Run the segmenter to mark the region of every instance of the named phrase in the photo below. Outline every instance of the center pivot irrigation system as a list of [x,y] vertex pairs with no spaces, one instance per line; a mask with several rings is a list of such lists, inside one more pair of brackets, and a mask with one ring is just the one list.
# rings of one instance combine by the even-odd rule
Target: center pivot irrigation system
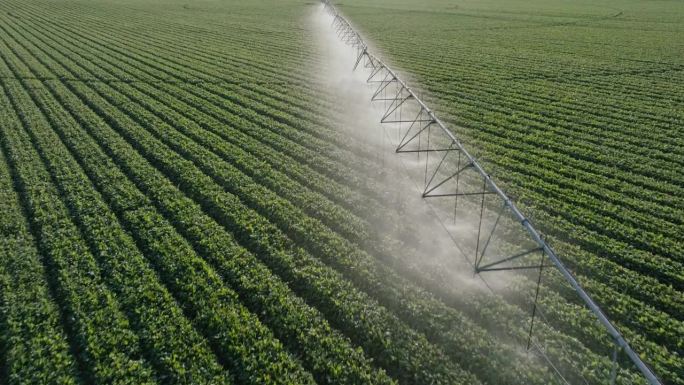
[[[481,196],[479,221],[473,271],[477,274],[490,271],[538,269],[539,273],[530,328],[531,339],[543,267],[554,265],[602,325],[614,343],[610,384],[615,384],[617,373],[617,356],[621,349],[651,385],[663,385],[624,338],[599,307],[580,285],[542,236],[464,146],[461,142],[396,73],[368,50],[368,46],[360,35],[329,1],[322,0],[328,13],[334,18],[332,25],[343,42],[355,48],[357,55],[354,70],[361,64],[371,72],[366,82],[376,87],[371,100],[385,102],[386,108],[380,123],[408,125],[396,149],[396,153],[425,153],[425,182],[422,196],[426,198],[476,196]],[[500,258],[493,262],[483,264],[483,259],[504,210],[510,211],[512,217],[525,231],[535,246],[522,252]],[[499,198],[502,204],[489,235],[483,238],[482,229],[485,198],[489,195]],[[459,178],[467,171],[481,179],[481,190],[474,192],[459,192]],[[514,262],[536,252],[541,253],[540,263],[532,265]],[[458,160],[454,171],[447,171],[447,157],[451,154],[456,154]],[[430,152],[442,155],[434,168],[428,169],[428,159]],[[455,191],[442,192],[448,182],[455,183]],[[410,110],[410,119],[402,118],[401,109]],[[421,138],[427,136],[427,147],[420,143]],[[434,128],[433,144],[430,148],[430,135]],[[547,259],[553,265],[545,265]],[[526,349],[530,348],[530,338]],[[385,97],[390,90],[390,97]]]

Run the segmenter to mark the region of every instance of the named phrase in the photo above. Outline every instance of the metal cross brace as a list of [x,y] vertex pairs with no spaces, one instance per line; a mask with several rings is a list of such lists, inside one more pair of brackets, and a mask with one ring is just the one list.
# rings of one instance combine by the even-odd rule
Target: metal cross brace
[[532,266],[519,266],[496,268],[491,268],[494,266],[520,258],[538,251],[543,251],[543,248],[539,247],[533,248],[516,254],[488,264],[481,266],[476,265],[475,270],[477,272],[501,270],[517,270],[531,268],[538,268],[538,265]]
[[[434,197],[439,195],[433,194],[429,194],[447,182],[455,177],[459,176],[461,173],[470,168],[473,167],[473,163],[469,162],[465,165],[460,168],[454,173],[444,179],[434,186],[430,188],[428,188],[432,183],[444,159],[448,155],[448,151],[443,157],[441,162],[435,170],[422,195],[424,197]],[[492,192],[485,191],[481,192],[465,193],[441,194],[443,196],[457,196],[472,195],[491,194]],[[451,151],[458,151],[456,148]]]
[[386,123],[387,118],[398,109],[402,107],[405,102],[413,97],[410,93],[405,97],[401,96],[403,92],[404,88],[402,86],[397,93],[395,97],[390,104],[386,112],[381,119],[381,123]]

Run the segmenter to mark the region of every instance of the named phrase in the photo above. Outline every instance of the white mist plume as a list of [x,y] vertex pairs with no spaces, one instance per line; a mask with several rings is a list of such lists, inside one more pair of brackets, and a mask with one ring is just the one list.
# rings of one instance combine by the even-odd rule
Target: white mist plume
[[[322,71],[323,85],[334,94],[334,102],[344,113],[344,121],[339,125],[341,130],[378,154],[373,169],[365,170],[368,175],[373,175],[386,196],[394,202],[395,212],[376,213],[373,217],[373,224],[379,229],[393,229],[395,224],[386,222],[399,218],[410,223],[413,233],[413,241],[404,239],[412,249],[413,259],[406,261],[426,273],[442,275],[441,281],[447,281],[460,291],[484,288],[483,282],[473,275],[473,269],[454,242],[454,238],[468,248],[467,242],[474,243],[472,233],[477,230],[477,222],[461,214],[454,224],[452,211],[429,202],[421,197],[425,166],[424,155],[411,154],[407,155],[395,153],[399,129],[391,124],[380,124],[380,118],[384,111],[383,102],[371,102],[373,91],[366,82],[369,73],[360,67],[352,71],[356,58],[356,50],[342,42],[331,26],[332,18],[321,8],[316,7],[310,16],[319,49],[322,53],[321,64],[316,71]],[[399,234],[381,234],[391,237]]]

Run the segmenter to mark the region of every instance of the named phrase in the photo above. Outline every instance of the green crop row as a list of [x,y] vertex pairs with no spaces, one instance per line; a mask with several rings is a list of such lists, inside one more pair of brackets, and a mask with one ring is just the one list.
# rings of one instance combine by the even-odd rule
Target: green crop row
[[[108,40],[114,40],[115,44],[108,45],[107,49],[114,49],[120,59],[127,57],[133,57],[145,64],[145,70],[149,71],[154,69],[163,68],[171,73],[162,73],[163,75],[158,77],[159,82],[173,77],[178,81],[186,81],[191,85],[195,84],[193,75],[187,73],[190,67],[192,74],[201,73],[204,63],[200,66],[191,61],[188,65],[178,64],[175,55],[173,60],[160,61],[158,57],[140,49],[138,45],[132,43],[127,39],[109,34],[103,37]],[[277,125],[278,133],[290,135],[292,139],[301,144],[317,150],[326,149],[326,153],[332,154],[338,151],[337,147],[315,138],[291,127],[273,121],[267,126]],[[263,117],[249,109],[254,107],[253,103],[242,103],[243,110],[250,118],[263,121]],[[352,138],[344,137],[337,140],[336,145],[350,146],[357,151],[359,146],[353,146]],[[72,27],[66,27],[69,31],[85,39],[92,39],[92,36],[87,36]],[[266,108],[272,116],[278,116],[286,112],[270,108]],[[325,126],[317,125],[312,129],[315,134],[327,130]],[[140,39],[136,34],[121,34],[134,40]],[[214,77],[210,75],[207,79],[207,86],[211,86],[211,81]],[[144,44],[155,46],[153,42],[148,41]],[[188,61],[186,57],[180,56],[179,60]],[[350,160],[349,155],[338,159]],[[93,30],[88,35],[96,34]],[[227,94],[219,88],[220,93]],[[254,78],[254,72],[249,77]],[[163,52],[170,54],[168,50]],[[75,17],[75,21],[80,20]]]
[[[138,338],[131,330],[128,321],[121,311],[119,303],[103,283],[100,271],[75,225],[70,219],[70,214],[59,198],[59,193],[50,182],[50,176],[40,162],[29,140],[17,126],[3,125],[2,142],[11,164],[16,171],[18,185],[31,217],[31,225],[37,235],[39,246],[45,257],[49,275],[54,276],[56,281],[56,293],[68,311],[66,328],[74,338],[73,344],[79,348],[80,365],[85,366],[92,381],[99,383],[154,383],[149,364],[141,358],[141,351]],[[29,127],[38,118],[15,100],[9,108],[10,102],[4,94],[0,96],[4,111],[18,110],[13,119]],[[9,87],[12,83],[5,83],[2,88],[13,98],[17,98]]]
[[[611,354],[614,345],[603,328],[598,328],[595,316],[583,305],[569,305],[558,298],[558,294],[542,285],[538,309],[544,313],[544,321],[558,330],[573,331],[573,335],[597,353],[607,356]],[[676,347],[669,349],[641,335],[637,334],[624,325],[629,325],[629,319],[625,313],[629,310],[628,306],[617,303],[609,304],[612,308],[625,310],[624,314],[616,314],[621,321],[616,323],[625,338],[635,347],[647,357],[647,361],[663,378],[667,378],[672,383],[680,383],[678,374],[684,370],[684,360],[678,357]],[[522,282],[520,286],[513,286],[517,292],[529,292],[528,300],[520,301],[521,297],[511,298],[510,303],[519,302],[523,306],[532,307],[531,299],[535,288],[527,282]],[[633,363],[625,359],[620,361],[623,367],[634,369]],[[546,333],[535,333],[542,342],[546,337]],[[587,289],[594,289],[590,285]],[[572,314],[567,310],[573,310]]]
[[[647,157],[638,157],[629,163],[613,165],[605,164],[595,164],[596,160],[610,161],[616,149],[612,149],[613,154],[604,155],[609,147],[606,140],[591,144],[598,128],[611,127],[620,123],[610,119],[611,124],[604,124],[587,128],[587,133],[575,134],[581,131],[574,126],[587,123],[569,113],[578,114],[576,110],[568,110],[557,116],[564,116],[565,121],[560,121],[549,112],[536,113],[540,107],[551,102],[547,100],[534,100],[530,102],[507,87],[506,94],[502,96],[502,89],[482,90],[478,85],[467,82],[460,85],[459,90],[446,92],[440,99],[441,104],[459,106],[458,117],[461,118],[463,112],[470,112],[469,121],[480,121],[483,112],[495,111],[503,113],[507,123],[506,127],[528,135],[525,142],[552,137],[558,139],[554,142],[544,142],[542,148],[553,148],[557,153],[578,161],[577,166],[589,172],[600,173],[608,178],[620,178],[628,183],[627,187],[643,186],[650,189],[657,189],[669,195],[675,190],[681,195],[681,187],[674,183],[680,178],[670,170],[665,170],[667,178],[653,178],[653,173],[662,172],[662,167],[655,167],[658,154],[649,149]],[[530,135],[530,127],[542,130],[537,136]],[[478,134],[478,130],[488,126],[477,126],[477,129],[469,130],[469,134]],[[490,131],[494,135],[490,138],[496,138],[501,131]],[[634,158],[632,149],[625,157]],[[487,124],[492,125],[500,122],[487,120]],[[669,155],[669,160],[677,160],[677,156]],[[485,100],[498,101],[495,106]],[[643,197],[643,194],[635,193],[635,198]],[[667,159],[659,159],[660,164]],[[549,135],[554,132],[562,135]],[[487,118],[496,116],[487,114]],[[606,183],[598,179],[598,183]],[[637,173],[641,169],[644,173]],[[646,144],[640,142],[642,147]],[[623,149],[630,151],[629,147]],[[665,155],[671,154],[671,150]]]
[[[453,366],[445,361],[443,361],[441,365],[443,365],[444,369],[430,370],[424,371],[422,375],[430,376],[435,378],[439,378],[443,375],[445,379],[450,378],[455,379],[454,375],[459,372],[454,369],[447,369]],[[77,82],[72,90],[83,96],[85,92],[89,96],[85,98],[91,107],[95,108],[97,112],[104,113],[102,105],[103,106],[109,105],[105,102],[99,103],[97,106],[93,104],[93,100],[97,100],[96,96],[91,91],[87,90],[79,84]],[[417,338],[412,338],[410,344],[408,337],[405,337],[407,342],[402,342],[402,346],[416,346],[416,348],[424,354],[428,351],[421,343],[414,341]],[[129,127],[135,124],[130,122],[124,125],[120,124],[115,125],[120,129],[124,126]],[[110,106],[107,111],[108,114],[112,114],[112,110]],[[108,117],[110,124],[114,124],[112,120],[112,116]],[[125,114],[117,119],[124,119]],[[402,364],[405,365],[410,363],[408,361]],[[139,135],[141,132],[131,133]],[[384,324],[388,322],[381,322],[377,324]],[[425,362],[430,362],[427,358],[429,358],[428,355]],[[410,362],[411,365],[416,365],[416,363]],[[396,360],[398,358],[389,358],[392,360]],[[412,376],[418,375],[417,371]],[[396,324],[396,321],[390,322]],[[397,351],[405,350],[404,348]],[[380,336],[376,337],[376,339]],[[409,351],[413,348],[409,349]]]
[[[228,381],[206,344],[193,330],[167,291],[157,283],[154,272],[150,270],[130,237],[126,235],[100,198],[93,190],[87,188],[88,184],[83,175],[78,173],[78,168],[64,153],[46,120],[39,117],[40,113],[27,96],[18,91],[20,102],[38,118],[28,128],[31,142],[37,147],[45,163],[57,182],[57,186],[74,216],[80,224],[81,231],[91,248],[97,262],[103,272],[103,279],[112,290],[139,336],[145,354],[155,366],[160,377],[188,383],[224,383]],[[33,97],[44,111],[54,112],[54,102],[33,88]],[[191,351],[186,346],[194,346]],[[63,122],[51,122],[59,125]]]
[[[581,58],[586,65],[560,66],[553,51],[610,35],[613,31],[598,28],[594,36],[582,35],[585,30],[564,30],[577,40],[544,46],[544,41],[529,34],[513,32],[514,38],[528,38],[544,55],[536,56],[531,46],[522,43],[514,55],[492,38],[501,32],[459,33],[463,39],[444,39],[449,33],[437,33],[444,22],[436,18],[405,40],[387,39],[400,23],[390,24],[355,3],[344,8],[354,21],[374,32],[380,43],[401,66],[418,76],[435,98],[436,106],[458,131],[505,183],[508,190],[524,203],[523,210],[553,236],[556,248],[574,270],[581,273],[580,280],[640,351],[667,383],[680,383],[682,374],[681,345],[677,336],[682,334],[682,308],[679,265],[681,254],[681,211],[680,196],[682,140],[675,132],[682,115],[672,107],[677,99],[661,76],[656,84],[650,74],[669,70],[654,62],[637,64],[637,59],[627,64],[640,76],[631,76],[632,70],[606,67],[613,61],[593,62],[591,58],[567,56],[568,62]],[[396,11],[396,18],[425,22],[427,14],[416,17],[408,12]],[[568,325],[577,319],[554,320],[555,325]],[[424,55],[425,47],[438,50],[440,55]],[[552,289],[564,296],[575,295],[559,287]],[[477,50],[477,43],[489,38],[489,45]],[[556,317],[564,313],[551,310],[551,316]],[[465,20],[452,14],[452,22]]]
[[[128,103],[124,104],[116,103],[119,105],[125,105],[128,110],[138,110],[134,115],[143,113],[136,119],[138,124],[143,124],[147,129],[153,132],[160,129],[165,126],[163,122],[155,120],[153,116],[145,114],[138,108],[137,104],[132,104]],[[240,186],[236,188],[256,188],[258,189],[242,195],[248,199],[254,199],[252,197],[259,197],[268,196],[270,192],[263,190],[259,190],[257,186],[249,187],[247,180],[224,179],[223,184],[229,186]],[[210,166],[206,166],[205,170],[212,173],[212,170],[223,170],[222,174],[224,178],[231,178],[227,172],[229,172],[224,166],[220,166],[220,162]],[[203,151],[201,149],[193,147],[190,142],[184,141],[182,145],[175,145],[177,151],[189,151],[194,148],[194,151]],[[167,140],[175,141],[173,132],[166,131],[165,134],[160,136]],[[201,163],[211,162],[211,156],[206,154],[196,160]],[[114,97],[112,91],[101,91],[102,96],[110,98]],[[293,217],[291,212],[289,218]],[[303,217],[301,221],[306,221]],[[232,172],[230,175],[234,175]]]
[[[207,83],[202,85],[208,88],[213,88],[230,97],[233,93],[225,93],[225,89],[215,87],[211,83],[216,76],[205,70],[206,64],[202,60],[200,65],[190,65],[182,62],[187,60],[187,56],[196,58],[206,53],[199,52],[199,56],[195,51],[192,55],[183,55],[174,56],[176,49],[184,52],[185,48],[174,45],[174,50],[170,51],[164,46],[158,46],[156,42],[147,40],[146,45],[152,47],[159,47],[166,51],[166,59],[162,61],[144,51],[140,52],[138,57],[143,59],[148,66],[162,65],[173,70],[173,78],[194,83],[194,79],[204,79]],[[257,114],[264,114],[296,134],[300,134],[298,130],[292,130],[292,128],[298,128],[310,134],[324,140],[312,143],[321,148],[330,147],[329,151],[336,151],[332,144],[353,149],[352,138],[344,137],[337,137],[336,133],[325,126],[316,123],[303,125],[301,119],[294,119],[290,113],[260,105],[255,103],[251,103],[244,106],[253,109]],[[117,36],[108,36],[108,38],[120,41],[126,49],[123,54],[130,55],[131,50],[136,51],[139,45],[133,45]],[[291,72],[281,72],[281,76],[289,80],[298,76]],[[302,74],[300,80],[304,82],[308,79],[307,75]],[[216,57],[209,57],[206,62],[215,62]],[[259,69],[259,66],[255,66],[253,61],[250,61],[253,70]],[[132,35],[134,39],[139,39],[139,36]],[[236,70],[241,73],[241,68]]]
[[[303,148],[296,142],[285,141],[277,135],[283,132],[279,130],[271,133],[262,129],[258,131],[252,130],[247,132],[258,140],[267,140],[267,143],[282,151],[291,155],[297,160],[310,162],[313,167],[322,172],[327,173],[335,171],[333,175],[337,178],[345,178],[355,186],[362,187],[368,180],[360,181],[354,177],[357,173],[344,167],[339,161],[329,161],[323,158],[318,154]],[[243,130],[256,126],[251,122],[239,116],[244,114],[244,110],[228,102],[213,94],[193,88],[182,90],[175,85],[160,84],[161,87],[170,87],[178,97],[187,97],[183,91],[196,94],[205,99],[214,101],[221,109],[214,108],[211,112],[218,111],[222,112],[222,122],[233,124]],[[152,72],[160,82],[167,76],[163,73],[156,71]],[[298,142],[309,143],[311,138],[301,137]],[[121,51],[116,51],[117,54],[130,56],[131,52]],[[132,68],[137,68],[135,62],[126,61]],[[199,108],[206,108],[201,103],[195,105]],[[150,72],[150,68],[144,67],[143,71]],[[265,127],[271,127],[270,123],[266,122]],[[102,49],[96,45],[92,49]],[[93,56],[85,52],[88,57]],[[225,111],[232,111],[235,113],[229,113]]]
[[[627,172],[617,172],[612,168],[605,166],[599,168],[593,167],[587,161],[593,160],[585,154],[591,151],[595,151],[596,147],[587,149],[579,146],[576,139],[560,140],[553,142],[548,141],[555,132],[559,134],[563,132],[563,129],[548,128],[546,123],[539,123],[532,120],[526,121],[524,125],[516,122],[507,122],[511,110],[502,108],[488,108],[492,118],[499,117],[499,121],[488,125],[483,133],[493,133],[492,127],[506,123],[511,130],[509,139],[515,139],[528,138],[535,146],[530,146],[534,152],[543,154],[551,160],[560,158],[566,161],[566,172],[570,164],[587,174],[599,173],[611,179],[620,180],[625,185],[621,192],[636,200],[641,199],[642,203],[634,209],[641,210],[647,209],[641,206],[650,204],[642,201],[645,188],[661,190],[660,195],[654,196],[655,202],[663,204],[652,206],[653,211],[662,211],[663,207],[670,207],[677,209],[670,194],[675,193],[681,195],[681,189],[673,185],[663,178],[655,179],[651,176],[640,176],[631,169]],[[468,123],[478,116],[477,113],[488,107],[477,101],[465,101],[461,103],[464,117]],[[533,136],[528,131],[531,126],[543,131]],[[670,220],[681,220],[679,217],[662,213]],[[610,181],[598,181],[597,186],[605,185]],[[559,145],[565,143],[565,150],[559,151]],[[568,153],[568,148],[574,151]],[[597,194],[596,190],[591,192]]]
[[[547,85],[527,84],[523,86],[517,84],[509,85],[505,88],[497,84],[487,88],[478,87],[478,83],[482,74],[487,69],[481,67],[461,69],[469,74],[469,78],[456,82],[448,78],[450,74],[448,66],[441,68],[429,67],[418,61],[413,64],[415,73],[425,77],[425,84],[432,88],[446,83],[452,85],[458,84],[458,89],[446,89],[440,90],[440,101],[444,96],[461,94],[460,90],[469,90],[468,94],[472,96],[487,94],[486,97],[495,100],[504,99],[514,96],[523,103],[528,101],[542,104],[548,107],[534,115],[539,116],[551,116],[554,111],[567,112],[569,116],[558,115],[564,120],[580,118],[577,113],[592,114],[591,119],[608,123],[621,122],[620,127],[627,126],[619,130],[613,125],[602,126],[601,132],[594,132],[595,135],[612,135],[616,138],[624,137],[627,143],[639,144],[636,138],[625,137],[624,132],[637,134],[640,125],[644,124],[641,119],[653,120],[658,127],[666,129],[677,120],[668,117],[668,111],[659,104],[654,105],[659,109],[644,109],[643,101],[636,103],[631,99],[622,100],[618,105],[614,100],[601,100],[596,94],[597,90],[596,85],[602,85],[601,89],[610,89],[614,84],[610,82],[595,82],[579,81],[591,87],[581,86],[572,86],[570,97],[560,100]],[[644,144],[653,145],[653,149],[661,149],[669,138],[681,143],[680,139],[668,132],[658,132],[654,138],[645,138]],[[595,102],[600,100],[605,103],[600,104],[601,114],[595,114],[597,106]],[[402,55],[409,55],[410,51],[402,50],[397,52]],[[576,127],[577,130],[586,130],[586,127]]]
[[[91,90],[76,86],[72,89],[85,102],[102,116],[133,144],[136,149],[147,157],[155,166],[160,168],[188,194],[194,198],[212,215],[219,215],[237,222],[229,226],[224,218],[223,224],[230,227],[232,232],[250,232],[259,222],[251,223],[258,219],[234,197],[226,194],[222,188],[213,183],[190,163],[151,137],[145,130],[131,129],[138,123],[111,107],[104,109],[109,104]],[[408,331],[398,332],[405,327],[390,318],[383,320],[365,320],[359,325],[358,313],[347,310],[343,313],[352,318],[348,322],[355,326],[372,332],[371,325],[383,325],[392,329],[398,329],[396,333],[391,333],[387,336],[369,334],[363,345],[377,344],[385,338],[397,339],[394,343],[402,347],[396,351],[411,351],[418,348],[422,356],[414,355],[414,361],[397,361],[401,357],[377,357],[391,374],[410,370],[414,376],[418,374],[433,376],[436,381],[456,380],[460,371],[434,353],[430,353],[431,348],[420,340],[419,336]],[[255,243],[266,242],[273,236],[264,231],[241,240]],[[330,295],[336,292],[329,289],[317,294],[308,292],[307,301],[320,296],[319,301],[331,301]],[[375,307],[370,300],[359,299],[337,304],[339,306],[366,306]],[[270,250],[262,250],[256,254],[281,252],[281,246]],[[135,111],[137,106],[130,104],[125,105],[128,113]],[[414,367],[425,366],[433,369],[419,372]],[[118,96],[112,90],[106,97],[113,98]],[[319,285],[327,283],[330,279],[321,278]],[[339,295],[349,291],[339,288]],[[383,364],[388,360],[398,366]],[[357,338],[351,338],[357,343],[362,342]],[[293,283],[299,280],[291,279],[287,282]],[[332,322],[334,317],[327,316],[328,320]],[[383,342],[381,346],[386,346],[387,342]],[[310,286],[314,282],[307,282]]]
[[[61,324],[61,317],[58,306],[52,298],[41,259],[23,214],[18,195],[14,190],[9,165],[0,147],[0,210],[3,214],[0,218],[0,353],[1,374],[6,384],[28,384],[32,383],[55,384],[76,384],[78,380],[76,373],[76,363],[69,350],[69,342]],[[3,102],[0,125],[13,129],[19,129],[16,123],[8,120],[11,115],[7,105]]]

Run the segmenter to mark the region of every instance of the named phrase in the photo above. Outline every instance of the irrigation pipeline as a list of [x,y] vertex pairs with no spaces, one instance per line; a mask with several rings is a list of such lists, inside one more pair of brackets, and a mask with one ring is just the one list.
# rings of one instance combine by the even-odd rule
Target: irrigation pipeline
[[[425,113],[428,117],[429,125],[437,125],[450,140],[454,150],[459,151],[467,160],[467,165],[475,170],[483,178],[484,186],[482,194],[490,192],[496,194],[504,203],[504,208],[509,208],[515,218],[526,231],[538,247],[534,249],[542,252],[561,273],[565,279],[595,316],[614,341],[613,362],[615,363],[618,351],[622,349],[651,385],[662,385],[662,383],[633,349],[601,309],[576,280],[572,273],[567,269],[555,252],[515,204],[495,182],[475,158],[467,150],[462,143],[413,91],[402,79],[376,56],[369,52],[368,46],[359,34],[328,0],[321,0],[330,14],[334,17],[334,22],[337,26],[339,34],[343,41],[357,49],[358,55],[354,68],[365,58],[375,74],[385,71],[385,78],[380,83],[379,88],[386,87],[391,81],[399,86],[399,92],[383,117],[382,122],[403,103],[409,99],[415,101],[420,108],[420,114]],[[475,273],[488,270],[475,264]],[[615,366],[614,366],[611,380],[611,384],[615,382]],[[428,185],[422,197],[428,197]],[[520,255],[505,259],[510,260]],[[458,196],[467,194],[454,194]],[[476,250],[476,259],[478,254]]]

